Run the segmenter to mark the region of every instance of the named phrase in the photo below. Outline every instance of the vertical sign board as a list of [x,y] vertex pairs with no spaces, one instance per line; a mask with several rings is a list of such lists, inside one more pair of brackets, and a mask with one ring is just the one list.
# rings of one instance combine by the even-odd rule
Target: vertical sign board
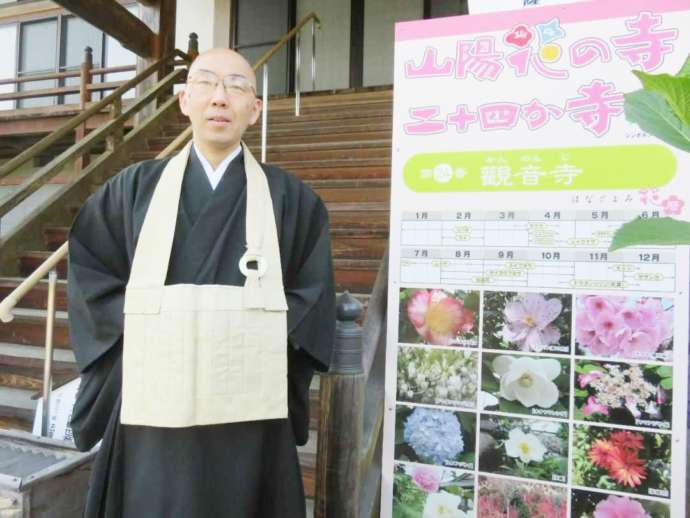
[[383,517],[631,516],[685,517],[685,485],[688,340],[688,247],[644,246],[608,252],[613,232],[628,220],[668,216],[689,219],[690,153],[668,145],[626,120],[624,95],[642,88],[633,71],[677,74],[690,51],[690,6],[686,0],[597,1],[396,24],[388,338],[382,505]]

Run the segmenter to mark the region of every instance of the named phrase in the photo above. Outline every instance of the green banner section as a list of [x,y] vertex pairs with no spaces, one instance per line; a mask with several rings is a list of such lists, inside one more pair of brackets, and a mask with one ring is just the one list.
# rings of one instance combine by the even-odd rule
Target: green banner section
[[405,185],[415,192],[486,192],[584,190],[633,190],[659,187],[669,182],[676,173],[677,162],[673,152],[663,145],[628,145],[568,148],[526,149],[462,152],[424,153],[413,156],[405,165],[403,171]]

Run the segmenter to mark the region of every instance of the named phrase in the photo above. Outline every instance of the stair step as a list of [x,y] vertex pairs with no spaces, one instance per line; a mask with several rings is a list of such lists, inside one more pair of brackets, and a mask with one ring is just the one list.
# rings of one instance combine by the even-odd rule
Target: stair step
[[372,289],[380,266],[381,260],[369,259],[334,259],[335,281],[336,290],[343,291],[346,289],[366,293],[370,293]]
[[[8,366],[2,365],[2,369],[0,372],[0,387],[9,387],[18,389],[29,390],[36,394],[42,390],[43,384],[43,366],[41,363],[40,368],[36,368],[17,366]],[[63,364],[54,364],[52,374],[54,385],[59,386],[80,376],[75,364],[69,368],[65,368]]]
[[[41,281],[29,291],[19,303],[18,307],[23,308],[44,309],[46,308],[48,289],[48,284],[47,280]],[[8,277],[4,278],[0,278],[0,301],[8,296],[24,279],[23,278]],[[56,309],[62,311],[66,311],[67,307],[67,298],[66,281],[59,280],[56,287]]]
[[68,236],[69,226],[51,226],[45,226],[43,233],[46,246],[48,250],[55,251],[66,241]]
[[391,160],[390,156],[381,156],[379,157],[360,158],[356,157],[335,159],[313,160],[314,161],[304,160],[296,160],[274,161],[268,160],[268,162],[296,175],[299,176],[299,171],[306,169],[362,168],[365,167],[385,167],[390,171]]
[[[11,323],[0,324],[0,342],[24,345],[29,345],[38,346],[45,343],[46,322],[44,316],[33,316],[17,315]],[[57,348],[66,349],[70,348],[69,341],[69,333],[67,320],[63,318],[56,318],[54,332],[54,346]]]

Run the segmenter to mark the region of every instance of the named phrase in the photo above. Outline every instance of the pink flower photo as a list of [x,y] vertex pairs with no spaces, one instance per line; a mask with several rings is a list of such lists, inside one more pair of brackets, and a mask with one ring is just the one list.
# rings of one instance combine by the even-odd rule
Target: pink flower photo
[[574,518],[670,518],[670,510],[668,504],[662,502],[646,500],[639,500],[631,497],[579,490],[573,490],[571,502],[572,511],[570,515]]
[[458,290],[454,292],[438,289],[423,289],[407,288],[400,291],[399,342],[406,343],[422,343],[447,346],[456,345],[474,347],[478,346],[478,336],[479,296],[478,292],[467,292]]
[[637,298],[614,296],[586,295],[577,297],[575,331],[578,354],[589,356],[599,356],[607,358],[624,358],[642,360],[655,360],[672,361],[673,320],[673,305],[671,300],[651,297],[641,297]]
[[543,352],[569,354],[570,350],[570,335],[572,296],[567,294],[521,292],[485,292],[483,310],[483,348],[541,353]]

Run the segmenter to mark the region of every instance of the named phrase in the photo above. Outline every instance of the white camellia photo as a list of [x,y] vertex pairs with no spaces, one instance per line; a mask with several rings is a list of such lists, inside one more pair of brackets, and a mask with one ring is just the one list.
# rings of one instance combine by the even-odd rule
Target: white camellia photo
[[429,494],[424,507],[422,518],[474,518],[474,512],[470,511],[465,512],[458,508],[461,502],[461,498],[459,496],[443,491],[437,493]]
[[519,355],[485,353],[483,357],[482,384],[482,395],[478,400],[485,405],[483,409],[522,414],[541,415],[552,417],[568,418],[568,403],[570,367],[566,359],[547,358]]
[[510,401],[518,401],[527,408],[537,405],[542,408],[550,408],[558,401],[559,393],[557,386],[553,381],[561,372],[561,365],[556,359],[536,359],[529,357],[515,357],[503,355],[496,357],[493,361],[493,370],[500,378],[500,396]]
[[505,443],[506,454],[510,457],[519,458],[523,463],[536,462],[542,462],[545,454],[547,450],[537,436],[531,433],[525,433],[519,428],[515,428],[509,431],[508,439]]

